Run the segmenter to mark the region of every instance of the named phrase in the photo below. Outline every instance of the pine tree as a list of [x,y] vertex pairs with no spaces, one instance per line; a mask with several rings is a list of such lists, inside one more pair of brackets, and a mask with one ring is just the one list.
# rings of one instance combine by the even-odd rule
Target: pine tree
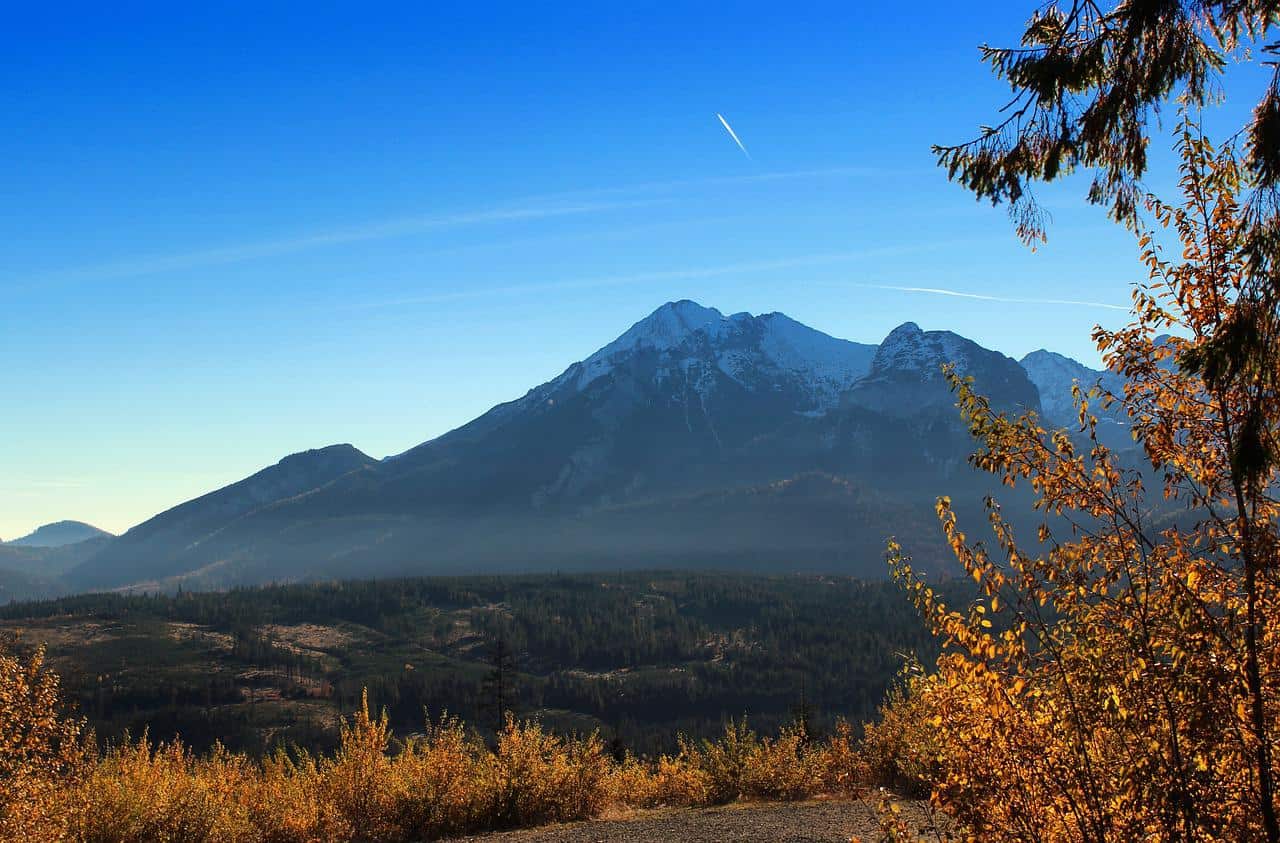
[[[1218,77],[1230,60],[1280,56],[1280,42],[1266,43],[1280,24],[1280,7],[1272,0],[1184,0],[1100,3],[1089,0],[1052,0],[1032,13],[1018,47],[981,46],[981,56],[996,76],[1007,81],[1013,93],[997,120],[968,142],[933,147],[939,161],[955,179],[982,198],[1008,203],[1020,235],[1029,240],[1044,238],[1043,214],[1031,190],[1032,182],[1053,180],[1083,167],[1096,174],[1088,193],[1091,202],[1109,205],[1113,217],[1135,228],[1146,196],[1140,182],[1148,166],[1149,124],[1163,104],[1175,99],[1194,110],[1218,100]],[[1245,138],[1244,163],[1257,182],[1252,229],[1274,255],[1279,237],[1277,191],[1280,187],[1280,70],[1274,61],[1263,61],[1273,68],[1271,80],[1241,132]]]
[[514,713],[514,691],[515,661],[510,647],[504,637],[500,636],[493,643],[489,657],[490,670],[483,683],[484,708],[492,715],[495,731],[501,731],[509,713]]

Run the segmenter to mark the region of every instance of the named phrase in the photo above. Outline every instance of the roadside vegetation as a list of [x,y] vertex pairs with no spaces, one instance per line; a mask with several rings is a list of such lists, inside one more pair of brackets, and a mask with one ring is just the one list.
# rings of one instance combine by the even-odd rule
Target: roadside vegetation
[[737,800],[795,800],[819,795],[850,796],[866,788],[867,771],[856,753],[852,729],[843,723],[823,739],[811,739],[801,722],[763,738],[739,722],[730,722],[718,739],[681,740],[678,751],[652,759],[613,755],[597,735],[561,736],[510,715],[491,741],[449,716],[408,737],[394,736],[386,717],[370,714],[366,702],[343,723],[337,750],[326,754],[281,750],[258,760],[219,748],[195,754],[179,742],[157,744],[144,735],[99,751],[79,719],[59,713],[57,676],[45,667],[41,650],[28,657],[0,656],[0,734],[6,742],[0,753],[0,839],[100,841],[408,841],[593,817],[609,809],[722,804]]

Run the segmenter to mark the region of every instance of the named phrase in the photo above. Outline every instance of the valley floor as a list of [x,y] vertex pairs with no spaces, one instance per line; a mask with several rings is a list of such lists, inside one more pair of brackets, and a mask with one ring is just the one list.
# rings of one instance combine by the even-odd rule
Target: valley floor
[[[878,825],[874,799],[862,800],[815,800],[785,803],[752,802],[705,808],[665,808],[632,811],[618,817],[562,824],[539,828],[462,838],[473,843],[645,843],[652,841],[690,843],[846,843],[854,837],[869,841],[877,839]],[[901,808],[911,827],[924,839],[934,839],[924,802],[901,802]]]

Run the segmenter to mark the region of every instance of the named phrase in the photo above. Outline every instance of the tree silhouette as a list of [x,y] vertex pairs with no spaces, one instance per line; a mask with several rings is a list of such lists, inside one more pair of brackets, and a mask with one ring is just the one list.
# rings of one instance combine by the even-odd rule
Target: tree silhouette
[[514,695],[515,659],[506,638],[499,636],[492,644],[488,661],[490,669],[484,680],[483,687],[484,708],[493,718],[495,731],[501,731],[509,713],[514,713]]

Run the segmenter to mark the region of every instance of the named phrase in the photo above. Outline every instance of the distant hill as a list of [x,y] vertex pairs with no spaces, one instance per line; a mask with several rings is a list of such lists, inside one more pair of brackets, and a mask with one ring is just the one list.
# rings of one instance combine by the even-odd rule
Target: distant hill
[[36,547],[58,547],[77,543],[93,538],[112,537],[112,534],[87,523],[71,520],[64,520],[40,526],[32,533],[6,543],[13,546]]
[[68,588],[208,587],[314,578],[485,571],[528,571],[664,565],[811,571],[882,577],[884,539],[891,534],[909,538],[909,550],[930,563],[946,564],[931,512],[936,495],[977,502],[995,486],[966,465],[972,445],[939,369],[951,361],[1000,407],[1012,410],[1051,408],[1057,424],[1064,378],[1033,356],[1024,364],[953,333],[903,324],[876,346],[837,339],[777,313],[726,315],[688,300],[665,304],[605,346],[544,384],[449,433],[379,461],[346,444],[294,455],[238,483],[175,507],[130,530],[66,574]]

